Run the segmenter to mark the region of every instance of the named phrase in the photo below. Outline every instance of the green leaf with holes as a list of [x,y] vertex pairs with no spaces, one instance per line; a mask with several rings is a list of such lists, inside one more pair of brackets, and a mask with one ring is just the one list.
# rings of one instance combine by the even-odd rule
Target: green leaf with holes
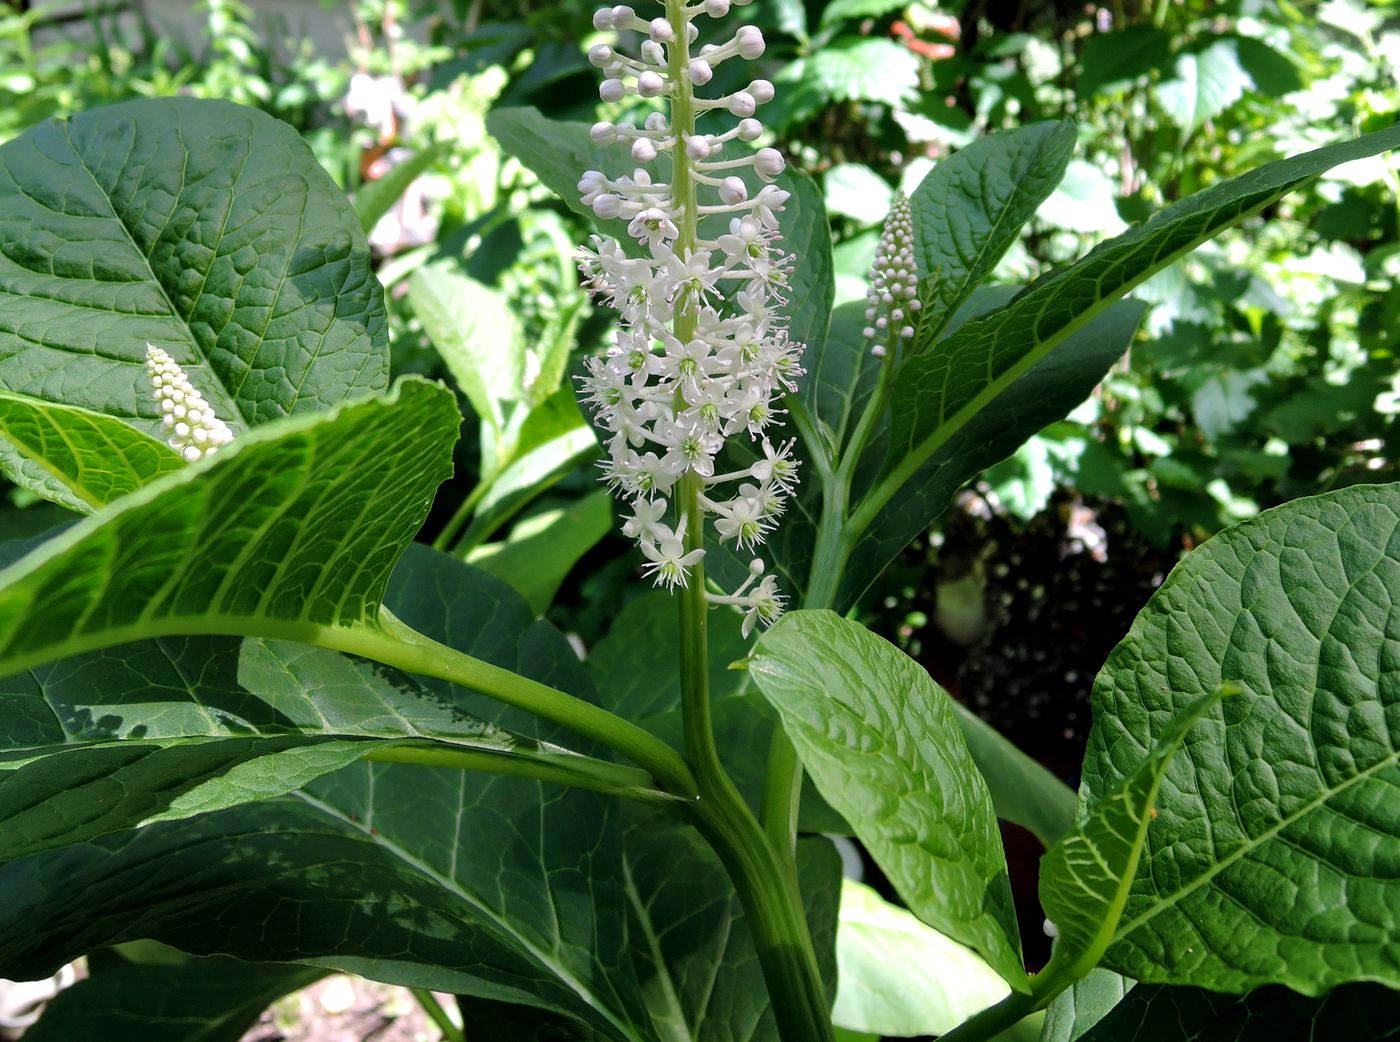
[[864,627],[829,611],[803,611],[788,613],[761,637],[749,665],[749,674],[780,715],[784,727],[822,796],[845,818],[912,911],[936,930],[973,949],[1016,990],[1027,989],[1005,860],[990,794],[972,759],[953,714],[951,700],[914,661]]
[[1232,688],[1222,688],[1191,703],[1175,716],[1146,758],[1118,786],[1089,807],[1082,820],[1047,852],[1040,865],[1039,890],[1042,907],[1057,929],[1056,962],[1060,972],[1075,980],[1085,975],[1098,964],[1114,934],[1136,872],[1155,810],[1154,803],[1170,762],[1190,728]]
[[0,148],[0,388],[123,418],[147,433],[158,433],[158,414],[144,373],[147,342],[168,350],[235,433],[286,415],[327,408],[350,396],[383,391],[388,383],[386,312],[367,244],[351,206],[294,129],[255,110],[215,100],[162,98],[133,101],[45,122]]
[[1085,762],[1082,798],[1092,804],[1115,791],[1136,772],[1143,753],[1167,737],[1178,714],[1229,680],[1245,693],[1214,706],[1187,736],[1163,779],[1140,863],[1104,964],[1136,980],[1241,992],[1273,983],[1315,996],[1336,985],[1367,978],[1400,987],[1400,713],[1400,677],[1393,658],[1400,643],[1400,485],[1357,486],[1277,507],[1214,537],[1179,563],[1110,657],[1093,690],[1094,725]]
[[87,514],[163,476],[180,470],[185,463],[174,450],[116,418],[80,408],[0,391],[0,472],[28,491],[79,512]]

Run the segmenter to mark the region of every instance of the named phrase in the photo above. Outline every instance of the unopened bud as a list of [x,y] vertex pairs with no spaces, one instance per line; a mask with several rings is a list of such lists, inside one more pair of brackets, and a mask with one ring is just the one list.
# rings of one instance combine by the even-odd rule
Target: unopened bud
[[728,110],[734,115],[742,117],[751,117],[757,109],[757,104],[753,96],[744,91],[739,91],[730,96],[728,100]]

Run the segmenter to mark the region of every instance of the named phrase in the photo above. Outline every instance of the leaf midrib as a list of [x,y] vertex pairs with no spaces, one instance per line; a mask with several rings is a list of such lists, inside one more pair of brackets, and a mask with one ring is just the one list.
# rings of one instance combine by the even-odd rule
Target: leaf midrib
[[371,831],[369,818],[357,823],[336,808],[312,796],[302,789],[292,794],[314,809],[361,834],[368,842],[381,848],[400,861],[469,905],[487,922],[552,972],[592,1009],[600,1014],[625,1037],[633,1042],[652,1042],[636,1032],[634,1026],[619,1018],[604,1000],[553,958],[553,954],[546,952],[516,929],[509,919],[501,916],[455,880],[451,879],[386,838],[384,834]]
[[1281,817],[1277,823],[1239,846],[1235,851],[1216,862],[1185,886],[1171,893],[1170,899],[1157,902],[1148,910],[1127,923],[1121,924],[1111,940],[1115,944],[1162,912],[1171,908],[1213,879],[1227,868],[1270,841],[1282,831],[1325,804],[1334,797],[1380,770],[1400,764],[1399,749],[1334,788],[1325,789],[1312,800],[1302,805],[1292,814]]

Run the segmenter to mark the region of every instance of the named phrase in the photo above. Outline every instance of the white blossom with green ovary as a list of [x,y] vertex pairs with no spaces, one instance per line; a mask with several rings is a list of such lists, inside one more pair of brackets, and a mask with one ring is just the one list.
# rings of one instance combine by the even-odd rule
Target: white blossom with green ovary
[[215,413],[212,407],[194,386],[184,371],[167,352],[148,343],[146,363],[153,390],[153,396],[161,410],[163,427],[170,436],[168,442],[187,462],[197,462],[233,441],[233,432]]
[[[626,54],[613,44],[597,44],[589,52],[590,61],[604,72],[599,97],[616,103],[631,95],[662,100],[671,115],[653,111],[640,125],[602,121],[592,126],[592,138],[600,144],[625,144],[636,167],[626,171],[585,170],[577,183],[581,197],[600,219],[625,221],[627,235],[641,245],[631,257],[614,238],[596,236],[580,256],[585,280],[595,297],[620,312],[620,328],[606,356],[589,359],[581,393],[606,437],[605,479],[632,504],[623,532],[639,541],[647,570],[660,585],[685,586],[704,549],[684,551],[687,520],[678,503],[666,501],[683,475],[696,475],[704,489],[698,504],[714,537],[746,550],[759,546],[774,527],[798,478],[791,440],[775,445],[771,430],[783,414],[779,401],[801,375],[801,345],[790,341],[779,309],[784,303],[795,258],[781,250],[778,218],[790,194],[771,182],[785,170],[784,157],[774,148],[749,149],[765,132],[755,113],[775,96],[772,83],[756,78],[739,91],[711,98],[693,96],[725,61],[759,59],[766,45],[758,27],[743,25],[727,41],[689,49],[699,36],[697,18],[727,16],[733,0],[703,0],[683,6],[683,23],[640,17],[631,6],[602,7],[593,18],[595,28],[643,35],[637,55]],[[744,612],[744,632],[778,618],[784,599],[758,559],[746,581],[732,593],[708,598]],[[747,468],[721,473],[719,463],[727,439],[743,436],[760,444],[763,456]],[[682,152],[687,185],[666,184],[647,167],[660,156]],[[699,127],[715,111],[739,117],[732,129],[710,132]],[[707,229],[682,245],[682,227]],[[693,113],[686,125],[672,125],[676,111]],[[695,214],[683,214],[685,199],[695,199]],[[686,315],[683,338],[676,335],[679,314]],[[739,174],[750,171],[757,191]]]

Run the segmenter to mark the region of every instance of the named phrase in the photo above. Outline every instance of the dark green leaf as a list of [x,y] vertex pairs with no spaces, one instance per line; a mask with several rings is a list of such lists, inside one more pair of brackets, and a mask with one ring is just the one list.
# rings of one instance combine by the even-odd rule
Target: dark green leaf
[[1327,1040],[1383,1040],[1400,1038],[1400,992],[1375,984],[1341,985],[1320,998],[1308,998],[1282,987],[1263,987],[1243,997],[1218,994],[1204,989],[1138,984],[1082,1038],[1082,1042],[1323,1042]]
[[0,467],[10,479],[35,494],[86,514],[164,475],[180,470],[185,463],[174,450],[113,417],[71,406],[0,392]]
[[1076,1042],[1116,1006],[1135,983],[1109,970],[1096,968],[1074,983],[1053,1000],[1047,1008],[1040,1042]]
[[389,379],[385,308],[366,242],[349,203],[293,129],[257,111],[219,101],[161,97],[105,107],[67,119],[50,120],[0,148],[0,388],[125,418],[147,433],[158,434],[158,412],[145,377],[146,343],[168,350],[218,413],[236,431],[292,413],[324,409],[349,396],[384,390]]
[[1120,90],[1166,64],[1170,57],[1171,36],[1162,30],[1146,24],[1104,33],[1096,33],[1087,40],[1081,52],[1076,90],[1079,98],[1088,98],[1095,94]]
[[1038,123],[981,138],[938,163],[909,198],[915,229],[915,256],[919,271],[921,303],[915,352],[928,351],[972,290],[986,280],[1026,223],[1060,183],[1075,145],[1075,124],[1062,121]]
[[[608,1039],[653,1042],[628,960],[617,800],[525,779],[381,763],[356,765],[291,796],[177,822],[165,822],[0,867],[0,976],[31,979],[86,950],[136,937],[151,937],[198,954],[223,953],[250,960],[293,961],[345,969],[384,980],[551,1008],[591,1026]],[[588,696],[589,680],[564,636],[534,618],[526,605],[504,584],[445,556],[414,546],[396,570],[386,601],[395,614],[427,636],[561,689]],[[293,704],[337,705],[352,693],[344,679],[321,677],[321,662],[284,669],[258,667],[265,682]],[[556,736],[529,715],[435,681],[427,685],[450,706],[544,741]]]
[[1400,486],[1359,486],[1278,507],[1216,536],[1177,566],[1110,657],[1093,690],[1095,722],[1085,763],[1083,799],[1094,800],[1115,789],[1165,733],[1175,714],[1228,680],[1239,683],[1245,696],[1226,700],[1197,725],[1168,769],[1138,873],[1104,964],[1135,979],[1239,991],[1278,982],[1310,995],[1362,977],[1400,985],[1400,865],[1399,724],[1393,649],[1400,638],[1400,614],[1392,609],[1400,578]]
[[748,668],[759,688],[778,710],[785,729],[822,795],[845,817],[912,911],[942,933],[974,949],[1016,989],[1026,988],[1006,867],[990,795],[969,754],[953,715],[951,699],[908,657],[858,624],[826,611],[800,611],[787,614],[761,638]]
[[247,963],[226,957],[187,960],[174,965],[119,962],[101,969],[62,992],[48,1005],[37,1024],[24,1033],[27,1042],[73,1042],[78,1039],[102,1039],[106,1042],[237,1042],[255,1025],[265,1008],[282,996],[314,982],[326,972],[314,967]]

